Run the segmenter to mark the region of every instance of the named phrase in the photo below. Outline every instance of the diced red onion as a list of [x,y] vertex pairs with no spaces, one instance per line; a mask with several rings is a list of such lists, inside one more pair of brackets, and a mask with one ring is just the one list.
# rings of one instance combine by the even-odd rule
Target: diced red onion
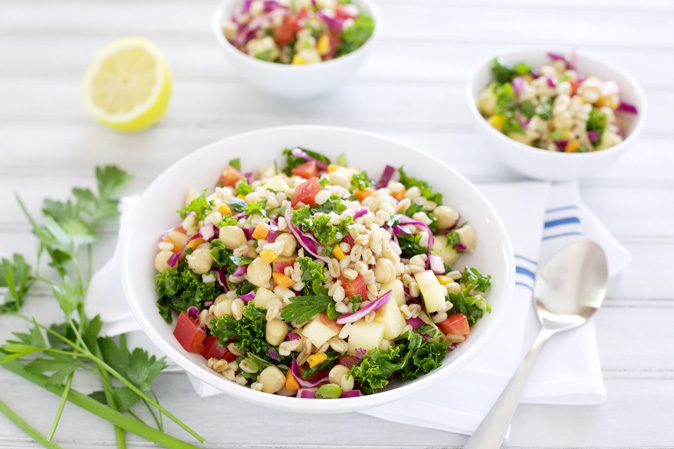
[[[434,244],[434,237],[433,233],[427,225],[421,221],[415,220],[409,217],[402,215],[398,221],[402,224],[410,224],[425,227],[429,234],[428,251],[427,256],[430,258],[430,253],[432,248]],[[427,259],[427,268],[429,265],[430,259]]]
[[269,224],[269,232],[268,232],[266,240],[270,243],[274,242],[279,232],[278,229],[277,221],[278,217],[275,217]]
[[555,82],[550,76],[546,77],[546,81],[548,86],[552,88],[554,88],[556,87],[556,83]]
[[588,137],[590,141],[590,142],[594,143],[599,140],[599,136],[597,131],[596,130],[592,130],[587,132]]
[[292,375],[301,387],[310,388],[316,387],[323,383],[329,382],[329,377],[327,376],[321,379],[315,381],[311,381],[303,379],[300,374],[298,365],[295,358],[292,362],[291,371]]
[[287,334],[287,337],[288,341],[293,341],[297,340],[301,338],[298,334],[291,332]]
[[304,249],[317,259],[329,263],[329,258],[318,254],[318,249],[323,248],[319,243],[314,240],[313,236],[310,237],[292,224],[292,210],[290,203],[286,203],[285,218],[288,226],[291,230],[293,234]]
[[529,121],[524,117],[522,115],[518,109],[515,113],[517,121],[525,128],[527,128],[529,123]]
[[252,228],[242,228],[242,230],[247,240],[251,240],[254,232],[254,229]]
[[217,270],[213,270],[216,276],[216,278],[219,284],[223,287],[225,291],[229,291],[229,287],[226,278],[226,273],[225,269],[221,269]]
[[319,388],[301,388],[297,390],[297,398],[308,399],[315,399],[316,397],[316,392]]
[[199,309],[195,306],[191,306],[187,308],[186,312],[189,318],[195,319],[198,318],[199,313]]
[[253,291],[250,292],[239,296],[239,297],[244,303],[248,303],[249,302],[255,298],[255,292]]
[[237,276],[235,277],[242,276],[246,273],[248,268],[248,264],[243,264],[245,265],[239,265],[232,274],[232,276]]
[[546,52],[547,56],[554,61],[564,61],[567,65],[568,67],[568,63],[566,59],[563,55],[553,52]]
[[414,318],[407,319],[406,322],[411,325],[413,329],[415,329],[425,324],[423,320],[420,319],[422,318],[416,317],[412,317]]
[[364,207],[362,207],[354,210],[354,212],[353,216],[354,220],[359,218],[368,213],[369,211],[369,209]]
[[438,274],[440,275],[445,273],[444,263],[443,258],[437,255],[431,255],[430,257],[429,255],[430,264],[430,268],[433,272],[434,274]]
[[278,360],[279,356],[279,354],[275,349],[271,348],[269,348],[268,351],[268,355],[271,359],[276,360]]
[[383,172],[381,177],[380,178],[375,187],[378,189],[385,188],[391,180],[396,171],[395,167],[388,165],[386,165]]
[[519,96],[523,91],[524,89],[525,81],[523,77],[514,77],[512,80],[512,84],[515,95]]
[[296,157],[298,157],[304,159],[308,161],[315,161],[318,168],[325,170],[327,170],[328,166],[328,164],[322,161],[317,159],[310,156],[305,152],[299,148],[294,148],[291,150],[291,154]]
[[637,109],[634,105],[627,103],[621,101],[618,106],[616,110],[619,111],[628,113],[637,115],[638,113]]
[[614,81],[612,80],[608,80],[603,83],[601,89],[601,96],[607,96],[614,95],[619,93],[619,88],[618,84]]
[[277,8],[252,20],[244,27],[240,27],[235,37],[232,42],[236,47],[244,46],[254,36],[256,31],[265,23],[273,20],[274,17],[278,15],[289,15],[289,10],[282,8]]
[[199,233],[203,239],[210,242],[212,240],[216,237],[216,233],[218,230],[216,226],[211,223],[205,225],[200,228]]
[[369,314],[369,313],[378,309],[386,304],[390,300],[391,294],[390,290],[366,306],[353,313],[348,313],[340,315],[336,320],[336,324],[342,325],[355,322]]
[[172,268],[176,265],[181,256],[185,250],[185,249],[189,243],[197,238],[201,238],[201,234],[198,232],[189,238],[184,244],[179,252],[177,253],[172,254],[167,261],[167,265]]
[[361,391],[359,390],[351,390],[349,391],[343,391],[339,397],[342,398],[360,397],[361,396],[363,395]]
[[343,20],[334,17],[334,11],[327,9],[322,9],[317,12],[317,17],[324,21],[330,28],[337,31],[341,31],[343,27]]

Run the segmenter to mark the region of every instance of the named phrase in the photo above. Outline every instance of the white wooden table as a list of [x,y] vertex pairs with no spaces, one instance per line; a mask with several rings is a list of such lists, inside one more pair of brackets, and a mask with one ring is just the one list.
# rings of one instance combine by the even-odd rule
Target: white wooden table
[[[0,13],[0,254],[34,253],[35,242],[12,194],[17,191],[36,213],[44,196],[63,197],[75,185],[92,185],[94,165],[115,162],[137,176],[127,192],[141,192],[153,178],[180,157],[212,141],[242,131],[274,125],[311,123],[350,126],[399,138],[449,161],[473,181],[517,180],[518,176],[490,158],[470,127],[463,87],[469,69],[480,59],[504,46],[535,43],[576,45],[599,54],[629,70],[645,88],[651,111],[641,138],[620,162],[582,184],[582,197],[634,256],[634,264],[612,283],[606,305],[597,318],[599,346],[609,400],[599,406],[521,406],[515,418],[508,448],[674,448],[674,295],[672,285],[674,246],[674,3],[670,0],[566,0],[560,3],[537,0],[379,0],[386,29],[360,73],[333,94],[305,102],[290,103],[264,96],[243,83],[227,64],[210,33],[209,22],[216,3],[181,0],[92,1],[88,0],[1,0]],[[319,416],[279,413],[225,397],[198,400],[183,375],[165,373],[154,382],[162,403],[208,439],[207,447],[460,447],[466,437],[386,422],[358,414]],[[93,54],[111,40],[128,35],[143,35],[156,42],[165,54],[176,78],[169,112],[159,125],[142,134],[126,135],[105,128],[86,115],[79,98],[80,79]],[[0,369],[0,398],[45,433],[48,429],[59,399]],[[56,441],[70,449],[115,446],[111,426],[68,404]],[[48,291],[37,289],[25,311],[52,320],[61,320]],[[0,414],[0,447],[33,447],[37,446]],[[117,228],[109,226],[95,256],[98,267],[111,255]],[[10,331],[24,328],[14,319],[0,318],[0,337],[4,342]],[[149,447],[130,435],[131,447]],[[88,379],[83,378],[78,386],[86,390]],[[170,425],[173,435],[186,436]]]

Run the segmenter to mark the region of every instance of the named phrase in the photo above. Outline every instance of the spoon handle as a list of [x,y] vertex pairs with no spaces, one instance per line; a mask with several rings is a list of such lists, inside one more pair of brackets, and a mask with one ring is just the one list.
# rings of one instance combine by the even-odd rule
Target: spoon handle
[[554,331],[543,329],[538,335],[529,351],[506,387],[479,426],[464,446],[464,449],[499,449],[520,400],[522,392],[532,369],[541,350]]

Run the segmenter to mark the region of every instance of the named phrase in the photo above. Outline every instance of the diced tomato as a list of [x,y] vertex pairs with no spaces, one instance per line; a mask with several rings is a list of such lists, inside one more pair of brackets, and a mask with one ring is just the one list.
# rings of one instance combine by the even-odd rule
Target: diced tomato
[[284,273],[285,268],[289,266],[291,267],[294,265],[295,259],[295,258],[284,259],[278,258],[273,262],[273,272],[280,273]]
[[578,81],[570,80],[568,81],[571,86],[571,92],[570,96],[572,97],[575,96],[580,85],[580,84]]
[[291,202],[292,207],[301,202],[307,205],[311,206],[315,205],[315,195],[323,189],[321,185],[316,177],[314,177],[306,181],[298,186],[295,190],[292,197]]
[[306,10],[302,9],[291,16],[284,16],[281,24],[273,29],[274,38],[278,45],[287,45],[294,39],[298,31],[303,28],[302,24],[300,22],[307,17],[308,13]]
[[347,5],[340,5],[336,6],[335,10],[335,14],[336,18],[345,19],[350,19],[348,18],[355,19],[358,15],[358,8],[353,5],[349,4]]
[[228,166],[224,168],[220,177],[218,181],[217,185],[221,187],[227,186],[228,187],[235,187],[237,182],[244,178],[244,175],[239,171],[233,167],[228,165]]
[[437,324],[442,332],[446,334],[450,334],[462,336],[470,334],[470,327],[467,318],[464,314],[460,313],[454,313],[445,320]]
[[360,360],[357,356],[349,355],[343,355],[339,357],[338,356],[337,363],[346,367],[350,369],[352,367],[360,362]]
[[345,295],[347,298],[359,295],[364,299],[368,298],[367,297],[367,286],[363,276],[360,273],[354,280],[350,280],[341,275],[339,279],[341,280],[342,286],[345,290]]
[[197,324],[184,313],[181,313],[177,321],[177,323],[173,333],[176,338],[186,351],[194,353],[201,353],[204,349],[203,343],[206,337],[206,333],[203,332]]
[[225,346],[220,345],[219,340],[216,336],[209,335],[203,343],[203,349],[200,354],[206,359],[214,358],[219,359],[223,359],[229,362],[236,360],[237,356],[235,355]]
[[308,179],[315,177],[317,177],[318,173],[318,168],[317,170],[316,162],[312,160],[305,163],[296,167],[291,170],[294,175],[299,176],[303,178]]

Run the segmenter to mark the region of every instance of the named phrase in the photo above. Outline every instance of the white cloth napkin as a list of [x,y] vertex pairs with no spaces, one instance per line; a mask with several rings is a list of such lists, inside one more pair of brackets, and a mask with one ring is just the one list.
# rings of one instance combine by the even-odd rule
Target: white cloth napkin
[[[530,303],[536,268],[563,246],[579,238],[589,238],[601,245],[609,259],[609,271],[611,277],[629,265],[631,256],[581,201],[576,183],[521,182],[517,183],[485,184],[478,186],[498,212],[507,228],[514,249],[517,268],[515,293],[508,313],[494,338],[478,357],[463,369],[432,388],[402,400],[363,412],[371,416],[412,425],[466,434],[471,434],[486,414],[517,367],[540,327]],[[594,404],[602,402],[606,396],[597,351],[594,324],[592,320],[587,326],[556,336],[544,348],[524,392],[522,402],[553,404]],[[119,244],[112,259],[95,274],[91,284],[86,313],[100,314],[105,324],[102,332],[107,335],[129,334],[129,342],[160,355],[158,350],[140,330],[127,306],[119,280]],[[120,233],[124,228],[137,201],[137,197],[124,197],[120,203]],[[197,394],[203,397],[217,395],[221,392],[188,375]]]

